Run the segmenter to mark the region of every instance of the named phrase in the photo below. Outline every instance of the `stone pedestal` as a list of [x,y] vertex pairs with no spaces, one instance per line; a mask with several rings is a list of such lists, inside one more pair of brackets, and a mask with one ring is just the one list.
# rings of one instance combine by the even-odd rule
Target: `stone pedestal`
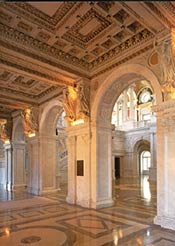
[[175,230],[175,171],[175,100],[171,100],[154,107],[154,110],[157,114],[157,215],[154,220],[154,223],[159,225],[163,227]]
[[[67,130],[68,166],[68,189],[67,202],[89,208],[96,208],[100,207],[109,206],[113,204],[112,197],[112,169],[111,140],[111,129],[102,128],[94,125],[92,126],[87,123],[83,123],[85,124],[74,126],[68,127]],[[81,165],[83,165],[83,171],[81,174],[81,170]]]

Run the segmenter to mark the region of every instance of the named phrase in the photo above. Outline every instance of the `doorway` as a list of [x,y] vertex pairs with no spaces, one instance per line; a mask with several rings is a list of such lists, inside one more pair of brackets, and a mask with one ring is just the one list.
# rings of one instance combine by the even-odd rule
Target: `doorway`
[[120,178],[120,157],[115,157],[115,178]]

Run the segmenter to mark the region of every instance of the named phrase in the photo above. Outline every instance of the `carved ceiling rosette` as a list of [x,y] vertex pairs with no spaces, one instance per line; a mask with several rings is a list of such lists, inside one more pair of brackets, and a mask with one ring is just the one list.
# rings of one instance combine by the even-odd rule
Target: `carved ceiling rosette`
[[25,134],[29,137],[35,136],[39,129],[38,118],[38,110],[35,108],[31,107],[26,109],[21,112],[22,120]]

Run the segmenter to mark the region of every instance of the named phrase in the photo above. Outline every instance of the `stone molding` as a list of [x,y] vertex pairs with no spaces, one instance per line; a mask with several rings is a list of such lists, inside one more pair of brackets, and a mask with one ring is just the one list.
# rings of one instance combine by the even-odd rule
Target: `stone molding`
[[168,216],[156,216],[154,219],[154,223],[161,226],[161,227],[173,230],[175,230],[175,219],[167,217]]
[[171,101],[167,101],[162,103],[158,105],[153,106],[152,109],[153,111],[157,113],[162,112],[168,109],[172,109],[175,110],[175,100],[169,100]]

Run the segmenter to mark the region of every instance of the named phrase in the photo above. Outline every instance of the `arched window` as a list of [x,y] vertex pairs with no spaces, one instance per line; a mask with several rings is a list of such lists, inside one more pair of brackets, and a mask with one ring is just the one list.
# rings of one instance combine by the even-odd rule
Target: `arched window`
[[149,170],[151,163],[151,155],[149,151],[143,151],[141,154],[141,172],[143,175],[145,171],[149,171]]

